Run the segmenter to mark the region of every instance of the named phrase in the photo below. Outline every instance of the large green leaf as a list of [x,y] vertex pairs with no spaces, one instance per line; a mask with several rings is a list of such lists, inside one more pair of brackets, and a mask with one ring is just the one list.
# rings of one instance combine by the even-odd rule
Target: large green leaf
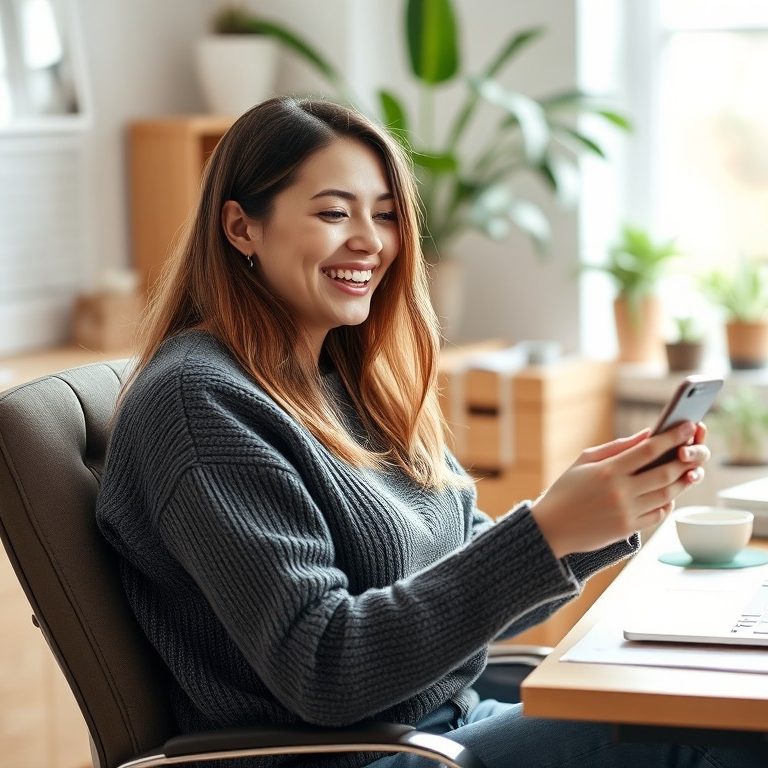
[[458,162],[455,156],[450,153],[439,154],[427,153],[422,153],[414,150],[411,154],[414,164],[433,171],[437,173],[442,173],[455,172],[458,167]]
[[410,150],[410,136],[407,116],[404,107],[398,98],[390,91],[381,88],[378,93],[380,107],[382,119],[382,123],[385,127],[405,148]]
[[488,79],[473,79],[472,84],[482,98],[506,111],[511,119],[510,123],[518,123],[522,135],[526,157],[529,162],[537,163],[541,161],[547,148],[550,137],[549,127],[544,112],[539,104],[533,99],[523,94],[506,90],[498,82]]
[[[512,35],[503,45],[500,50],[483,71],[480,76],[481,79],[489,79],[494,77],[504,64],[523,48],[542,34],[544,30],[540,27],[534,27]],[[464,131],[478,103],[478,93],[473,89],[469,94],[467,100],[455,119],[449,134],[448,147],[454,148]]]
[[406,11],[406,31],[411,69],[416,78],[427,84],[432,85],[444,82],[456,76],[460,63],[457,24],[451,0],[408,0]]

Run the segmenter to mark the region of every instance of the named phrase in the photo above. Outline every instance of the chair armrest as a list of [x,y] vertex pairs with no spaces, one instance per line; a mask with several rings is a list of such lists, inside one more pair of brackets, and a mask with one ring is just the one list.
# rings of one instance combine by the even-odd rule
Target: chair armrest
[[292,727],[263,727],[248,729],[235,729],[195,733],[175,737],[166,742],[161,749],[123,763],[119,768],[143,768],[217,759],[272,755],[355,752],[384,752],[395,753],[406,752],[432,759],[451,768],[485,768],[484,764],[465,747],[440,735],[424,733],[406,725],[387,723],[374,723],[370,725],[334,729],[310,726]]
[[553,649],[547,646],[533,645],[514,644],[503,642],[490,644],[488,651],[488,665],[503,664],[520,664],[534,667],[541,663]]

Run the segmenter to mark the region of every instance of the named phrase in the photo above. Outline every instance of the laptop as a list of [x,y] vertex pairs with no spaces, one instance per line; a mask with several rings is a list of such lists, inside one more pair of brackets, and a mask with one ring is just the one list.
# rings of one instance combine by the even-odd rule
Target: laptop
[[643,641],[759,646],[768,646],[768,571],[764,568],[756,568],[753,574],[742,573],[734,579],[734,571],[700,571],[659,586],[637,610],[632,610],[623,623],[623,633],[626,640]]

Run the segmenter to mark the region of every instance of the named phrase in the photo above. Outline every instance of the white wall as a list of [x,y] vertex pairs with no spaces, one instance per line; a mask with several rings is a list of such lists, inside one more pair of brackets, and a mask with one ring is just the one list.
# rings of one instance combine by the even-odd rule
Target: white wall
[[129,264],[129,242],[125,129],[128,122],[138,118],[199,111],[201,106],[194,70],[194,44],[205,28],[210,11],[207,0],[79,0],[87,69],[90,81],[93,112],[93,126],[89,136],[92,253],[90,269],[91,278],[97,278],[100,269]]

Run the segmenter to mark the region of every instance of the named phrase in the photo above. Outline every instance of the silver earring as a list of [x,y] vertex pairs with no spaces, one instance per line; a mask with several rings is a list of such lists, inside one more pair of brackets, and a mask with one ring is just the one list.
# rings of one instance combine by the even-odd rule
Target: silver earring
[[253,255],[252,254],[248,254],[246,258],[247,258],[248,266],[249,269],[253,269],[254,265],[253,259]]

